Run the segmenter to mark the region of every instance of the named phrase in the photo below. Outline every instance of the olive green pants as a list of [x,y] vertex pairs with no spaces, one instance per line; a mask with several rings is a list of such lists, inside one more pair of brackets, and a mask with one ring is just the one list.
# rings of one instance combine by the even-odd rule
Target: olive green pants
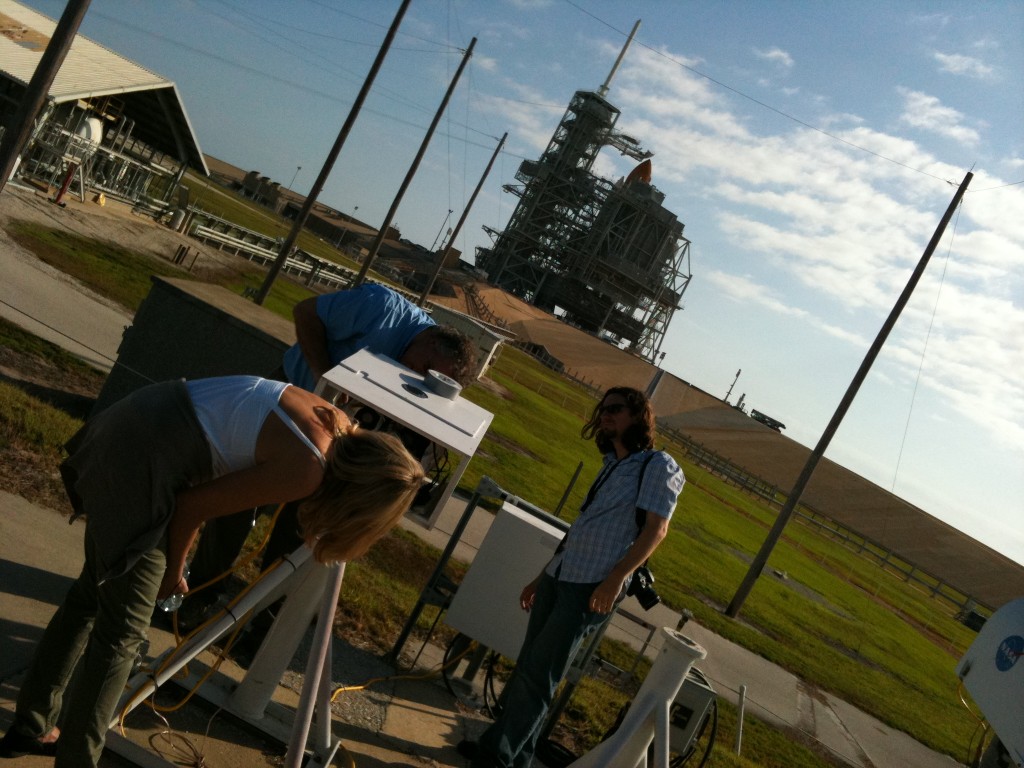
[[[140,645],[145,638],[158,590],[165,568],[165,553],[159,549],[147,551],[125,575],[97,584],[98,575],[106,570],[105,564],[97,562],[97,549],[87,523],[85,535],[85,563],[81,574],[71,587],[63,603],[51,619],[37,648],[29,671],[19,693],[13,727],[28,736],[41,737],[61,723],[55,768],[80,768],[97,765],[118,702],[129,676]],[[66,690],[79,661],[82,668],[64,704]]]

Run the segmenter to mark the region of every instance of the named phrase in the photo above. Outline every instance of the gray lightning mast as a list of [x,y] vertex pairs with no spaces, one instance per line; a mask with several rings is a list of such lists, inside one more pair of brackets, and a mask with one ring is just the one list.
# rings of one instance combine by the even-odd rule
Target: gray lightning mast
[[[644,150],[636,139],[614,130],[620,111],[605,99],[609,85],[639,26],[638,20],[603,85],[595,92],[577,90],[541,158],[522,162],[515,176],[521,184],[503,187],[520,198],[503,233],[485,227],[495,244],[477,250],[476,263],[488,273],[489,282],[552,313],[558,306],[567,322],[609,338],[652,362],[656,362],[669,323],[689,282],[689,241],[682,236],[683,224],[662,205],[665,196],[650,183],[650,152]],[[599,151],[607,145],[641,163],[627,178],[614,183],[591,172]]]

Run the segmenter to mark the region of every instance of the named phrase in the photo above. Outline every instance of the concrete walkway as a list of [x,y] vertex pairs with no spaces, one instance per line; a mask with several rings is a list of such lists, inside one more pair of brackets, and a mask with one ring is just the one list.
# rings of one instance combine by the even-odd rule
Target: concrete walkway
[[[61,272],[49,266],[22,248],[0,228],[0,273],[4,276],[0,283],[0,316],[23,328],[33,334],[62,347],[98,369],[108,371],[116,358],[124,328],[132,323],[132,316],[109,304]],[[15,192],[11,190],[4,193],[5,199]]]

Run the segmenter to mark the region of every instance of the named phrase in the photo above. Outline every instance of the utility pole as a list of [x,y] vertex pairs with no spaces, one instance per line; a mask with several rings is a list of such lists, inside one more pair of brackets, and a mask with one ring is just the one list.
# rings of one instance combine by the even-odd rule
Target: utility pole
[[431,252],[434,252],[436,248],[438,242],[441,238],[442,233],[453,212],[453,209],[448,209],[447,214],[431,247]]
[[381,47],[340,131],[338,136],[288,235],[282,243],[278,254],[254,300],[256,304],[262,305],[270,291],[273,283],[283,267],[318,197],[349,134],[387,54],[411,0],[403,0]]
[[724,399],[727,404],[732,391],[743,369],[739,369],[736,373],[734,380],[730,386],[728,391]]
[[487,165],[468,203],[455,227],[449,237],[446,245],[439,257],[434,271],[427,283],[417,303],[419,306],[423,306],[439,274],[442,269],[468,215],[507,138],[507,132],[505,132],[500,140]]
[[462,60],[428,129],[427,133],[385,218],[362,266],[360,271],[349,287],[359,286],[364,280],[377,254],[404,195],[416,172],[439,122],[444,112],[464,69],[472,55],[477,40],[474,36],[464,54]]
[[19,104],[0,140],[0,192],[4,188],[15,167],[16,163],[31,135],[34,122],[39,114],[54,79],[68,53],[91,0],[69,0]]
[[859,368],[814,451],[812,452],[759,552],[752,562],[744,579],[726,610],[726,615],[735,618],[764,568],[771,553],[796,507],[812,475],[868,373],[870,368],[912,294],[973,176],[968,172],[941,220],[904,290],[898,299]]

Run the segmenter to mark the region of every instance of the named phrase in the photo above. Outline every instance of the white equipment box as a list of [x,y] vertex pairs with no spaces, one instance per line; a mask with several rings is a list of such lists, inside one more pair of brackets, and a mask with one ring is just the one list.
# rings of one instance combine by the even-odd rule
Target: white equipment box
[[426,518],[418,517],[428,528],[432,526],[452,494],[493,419],[493,414],[461,397],[450,399],[434,392],[425,384],[424,377],[386,357],[362,349],[323,374],[314,392],[328,400],[340,393],[359,403],[368,406],[389,419],[421,435],[436,444],[459,455],[459,462],[450,474],[444,489]]
[[564,535],[563,529],[505,502],[497,514],[473,562],[454,596],[444,619],[445,623],[467,636],[511,659],[516,659],[525,636],[529,614],[519,607],[522,588],[536,578],[551,559]]
[[991,616],[982,627],[977,637],[958,664],[957,672],[974,701],[992,726],[1016,766],[1024,766],[1024,598],[1019,598],[1004,605]]

